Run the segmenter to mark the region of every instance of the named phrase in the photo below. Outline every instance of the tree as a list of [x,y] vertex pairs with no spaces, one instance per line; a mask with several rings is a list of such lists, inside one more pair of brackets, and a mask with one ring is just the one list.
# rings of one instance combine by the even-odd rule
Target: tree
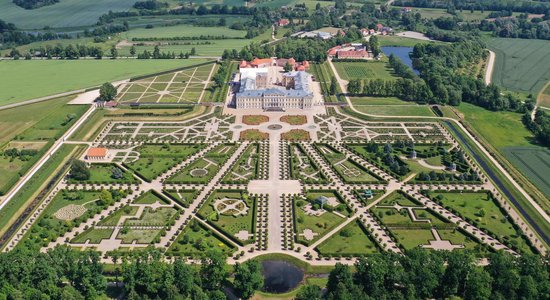
[[135,56],[136,52],[136,47],[133,45],[132,45],[129,51],[131,52],[129,52],[132,57]]
[[227,277],[227,271],[225,270],[226,262],[226,258],[224,254],[219,251],[213,250],[209,250],[206,254],[201,260],[200,278],[201,278],[204,289],[209,290],[216,290],[220,288],[222,283]]
[[321,289],[319,286],[315,285],[306,285],[301,287],[301,288],[298,292],[295,298],[295,300],[321,300]]
[[284,67],[284,72],[289,72],[293,70],[293,66],[291,64],[287,62]]
[[88,299],[93,299],[102,294],[106,287],[106,280],[103,274],[103,266],[100,261],[99,253],[94,251],[86,251],[80,257],[77,263],[75,272],[69,275],[69,277],[74,287],[84,295]]
[[332,76],[330,81],[329,94],[331,95],[335,95],[337,90],[337,83],[338,85],[336,78],[333,76]]
[[377,57],[380,53],[381,52],[379,42],[377,36],[374,35],[369,38],[369,47],[375,57]]
[[190,266],[186,264],[180,257],[174,263],[174,277],[176,286],[181,294],[185,296],[190,296],[193,290],[195,284],[194,279],[196,275],[194,269]]
[[256,290],[260,289],[263,285],[263,276],[261,272],[261,266],[259,262],[254,260],[250,260],[242,264],[236,264],[235,269],[234,282],[234,286],[239,296],[244,299],[248,299],[253,295]]
[[110,83],[105,83],[101,86],[100,91],[100,99],[103,101],[110,101],[114,99],[116,97],[117,93],[117,89]]
[[111,56],[113,59],[117,59],[116,58],[118,55],[118,50],[117,50],[115,45],[113,45],[110,50]]
[[474,268],[466,279],[465,284],[465,290],[464,299],[469,300],[475,300],[490,299],[491,295],[491,282],[492,280],[490,274],[481,268]]
[[112,193],[105,189],[102,189],[100,193],[99,200],[99,205],[109,206],[110,205],[113,203],[113,198]]
[[71,169],[69,174],[69,178],[70,177],[76,180],[88,180],[90,177],[90,172],[85,162],[79,160],[73,159],[71,163]]

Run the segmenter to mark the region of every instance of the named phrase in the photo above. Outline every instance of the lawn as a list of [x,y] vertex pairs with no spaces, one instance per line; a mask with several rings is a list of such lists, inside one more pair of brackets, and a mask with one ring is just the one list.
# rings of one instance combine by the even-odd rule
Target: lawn
[[377,79],[390,80],[395,79],[393,72],[390,66],[383,60],[381,61],[355,62],[333,62],[336,70],[342,79],[347,80],[359,79],[363,80],[368,79]]
[[234,251],[236,249],[223,238],[211,232],[196,220],[192,220],[186,228],[181,233],[167,251],[167,255],[182,256],[200,256],[208,250],[211,249],[215,249],[220,250],[230,256]]
[[[345,218],[341,217],[333,212],[325,211],[322,215],[318,216],[307,214],[304,209],[308,201],[304,200],[294,200],[295,224],[295,228],[297,235],[297,241],[305,245],[310,245],[329,232],[341,223],[345,221]],[[317,234],[311,240],[307,240],[302,234],[306,228]],[[333,197],[335,193],[318,193],[318,195],[323,195],[329,197]],[[309,194],[307,199],[316,199],[316,194]]]
[[[3,87],[0,91],[0,105],[4,105],[43,96],[96,86],[108,81],[112,81],[130,78],[136,76],[198,64],[207,61],[203,59],[190,59],[188,60],[70,60],[36,60],[28,61],[22,60],[16,61],[12,60],[0,61],[0,81],[3,82]],[[22,88],[22,82],[33,82],[28,88]],[[87,76],[78,76],[85,73]]]
[[190,156],[204,148],[204,145],[197,144],[195,145],[176,144],[172,145],[141,145],[134,150],[140,153],[139,159],[133,162],[123,163],[126,167],[132,170],[141,177],[150,182],[151,181]]
[[[182,52],[185,53],[190,52],[194,47],[198,56],[221,56],[224,49],[239,49],[250,44],[254,40],[246,39],[225,39],[221,40],[201,40],[191,41],[171,42],[171,45],[159,45],[160,52],[173,52],[177,55]],[[143,46],[139,45],[135,47],[137,53],[141,53],[145,50],[151,52],[155,49],[153,45],[147,45]],[[119,56],[129,56],[131,47],[129,46],[124,46],[119,51]]]
[[467,235],[461,232],[460,230],[456,229],[438,229],[437,231],[439,234],[441,239],[444,240],[449,240],[452,244],[457,245],[463,244],[466,247],[463,249],[472,249],[476,247],[476,246],[480,244],[474,240]]
[[357,107],[364,105],[410,105],[414,103],[404,101],[396,97],[350,97],[350,101],[351,100],[353,105]]
[[429,244],[429,241],[435,239],[430,229],[424,229],[420,228],[412,229],[402,229],[392,228],[391,231],[394,235],[398,243],[399,243],[407,250],[415,248],[421,245]]
[[269,117],[264,115],[245,115],[243,116],[242,117],[242,123],[246,124],[247,125],[258,125],[269,121]]
[[358,105],[353,105],[358,111],[373,115],[394,116],[436,116],[428,105]]
[[[167,182],[172,183],[193,183],[206,184],[215,176],[218,171],[229,158],[227,154],[223,155],[213,154],[214,150],[209,152],[203,157],[196,160],[168,179]],[[234,149],[234,144],[230,149]]]
[[281,138],[285,140],[296,141],[300,141],[309,140],[310,138],[309,132],[301,129],[293,129],[289,131],[281,134]]
[[161,204],[170,204],[170,202],[163,197],[159,195],[157,195],[155,191],[150,190],[141,195],[132,202],[132,203],[137,204],[153,204],[157,202]]
[[189,206],[195,199],[197,194],[197,190],[165,190],[164,193],[170,197],[173,200],[177,202],[181,205],[185,207],[189,207]]
[[[137,181],[130,172],[126,172],[121,168],[113,164],[92,164],[89,169],[90,173],[90,176],[88,180],[80,180],[70,179],[69,182],[74,183],[136,183]],[[122,177],[120,178],[114,178],[113,175],[115,169],[120,169]]]
[[250,180],[257,179],[258,175],[259,145],[257,144],[250,144],[247,148],[235,163],[232,167],[230,171],[222,178],[222,183],[235,184],[235,183],[244,184],[248,183]]
[[347,256],[347,255],[354,256],[373,254],[379,252],[378,248],[360,222],[356,221],[357,222],[352,222],[347,225],[341,230],[329,238],[316,248],[324,256],[329,255],[336,256],[340,255]]
[[[255,201],[255,197],[252,197],[241,191],[216,191],[206,202],[199,211],[197,215],[219,230],[228,235],[233,240],[237,241],[241,244],[248,244],[254,242],[255,222],[256,222]],[[239,205],[235,208],[224,211],[223,210],[226,206],[233,205],[236,200],[243,200],[246,207]],[[241,231],[246,231],[250,234],[253,234],[246,240],[240,240],[235,235]],[[217,199],[222,200],[227,198],[226,203],[221,203],[217,207],[215,203]],[[244,212],[246,209],[246,214],[235,215],[240,212]],[[240,211],[236,209],[245,209]]]
[[91,25],[95,24],[100,16],[110,11],[125,11],[132,7],[136,0],[96,0],[92,1],[84,0],[64,0],[56,4],[42,7],[37,9],[27,10],[20,7],[9,1],[0,1],[0,19],[16,24],[19,28],[26,29],[41,29],[46,26],[54,27],[71,27]]
[[285,115],[287,116],[282,116],[280,119],[281,122],[283,122],[287,123],[291,125],[302,125],[307,123],[307,117],[304,115]]
[[124,222],[124,226],[164,226],[170,222],[175,216],[178,211],[171,207],[162,207],[155,209],[150,207],[146,207],[143,212],[139,219],[129,219]]
[[241,132],[239,138],[242,140],[264,140],[269,138],[269,134],[264,132],[262,132],[257,129],[248,129]]
[[98,222],[98,225],[103,226],[117,226],[120,221],[121,217],[126,216],[135,216],[138,210],[138,206],[131,206],[127,205],[123,207],[119,209],[118,209],[102,220]]
[[[472,221],[474,226],[486,229],[495,234],[498,239],[502,241],[508,240],[512,244],[516,246],[524,252],[531,252],[525,241],[514,228],[512,224],[504,214],[499,207],[488,193],[442,193],[437,197],[444,207],[450,207],[454,210],[460,213],[463,217]],[[439,195],[434,192],[434,196]]]
[[139,244],[145,244],[154,243],[161,233],[161,229],[122,229],[119,233],[116,238],[121,239],[123,244],[130,244],[134,241]]
[[336,171],[343,179],[344,182],[352,184],[357,183],[375,183],[379,182],[379,179],[369,172],[358,163],[349,159],[337,165],[331,165]]
[[399,206],[416,207],[420,207],[421,205],[404,194],[404,193],[397,191],[389,195],[385,198],[379,203],[378,202],[378,206],[392,206],[396,204],[401,205]]
[[101,240],[105,239],[109,239],[114,231],[115,230],[111,228],[109,229],[99,229],[91,228],[75,237],[71,242],[72,243],[85,243],[88,239],[90,244],[97,244],[101,242]]
[[488,44],[490,49],[496,53],[496,59],[492,79],[495,84],[502,86],[514,91],[532,93],[535,97],[550,79],[550,41],[541,40],[494,38],[489,40]]

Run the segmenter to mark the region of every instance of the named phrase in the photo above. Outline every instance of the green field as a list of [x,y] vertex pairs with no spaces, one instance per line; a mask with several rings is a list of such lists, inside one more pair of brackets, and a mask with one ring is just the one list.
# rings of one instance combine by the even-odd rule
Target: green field
[[355,105],[354,107],[358,110],[365,113],[377,115],[396,116],[436,116],[428,105],[369,105],[359,106]]
[[197,37],[203,35],[234,37],[235,38],[244,38],[246,31],[231,29],[227,27],[203,27],[186,24],[180,24],[182,25],[170,26],[160,26],[149,29],[143,28],[137,28],[121,34],[121,37],[130,40],[133,38],[149,38],[153,37],[157,39],[179,37]]
[[396,78],[392,74],[393,71],[389,65],[384,61],[370,61],[368,62],[334,62],[334,65],[341,78],[345,80],[362,79],[360,80],[371,79],[381,79],[388,80]]
[[511,146],[530,146],[533,139],[533,135],[523,124],[521,120],[522,115],[518,113],[502,111],[496,112],[484,109],[474,105],[466,103],[462,103],[458,108],[464,115],[466,121],[472,125],[492,146],[498,149]]
[[100,16],[110,11],[125,11],[132,7],[136,0],[96,0],[92,1],[84,0],[63,0],[56,4],[35,9],[29,10],[24,9],[12,3],[12,1],[5,0],[0,2],[0,19],[16,24],[19,28],[26,29],[41,29],[46,26],[55,27],[70,27],[91,25],[95,24]]
[[488,41],[489,48],[496,53],[496,59],[493,74],[493,82],[498,85],[502,86],[511,90],[520,92],[531,93],[536,96],[543,87],[550,79],[550,41],[538,40],[495,38]]
[[[453,17],[453,15],[448,13],[446,9],[430,8],[414,8],[413,11],[414,13],[419,12],[423,18],[431,19],[435,19],[441,17]],[[488,17],[490,11],[475,11],[471,12],[470,10],[456,11],[465,21],[480,21]]]
[[507,147],[502,149],[505,155],[510,162],[531,180],[537,188],[550,197],[550,150],[540,147]]
[[319,252],[324,255],[353,255],[351,256],[364,255],[378,253],[378,248],[360,222],[356,221],[357,222],[352,222],[347,225],[340,231],[329,238],[318,247]]
[[381,46],[388,46],[409,47],[413,47],[417,44],[422,43],[439,43],[441,42],[433,41],[421,40],[417,39],[398,36],[389,36],[391,35],[383,36],[379,35],[378,37],[380,45]]
[[[207,61],[202,59],[190,59],[188,60],[80,60],[68,61],[62,60],[0,61],[0,80],[3,84],[0,90],[0,105],[4,105],[30,99],[99,85],[107,81],[126,79],[135,76],[148,74],[197,64]],[[25,82],[29,84],[26,88],[22,88]]]
[[394,97],[350,97],[351,102],[352,101],[353,106],[364,105],[409,105],[414,104],[414,103],[401,100],[401,99]]

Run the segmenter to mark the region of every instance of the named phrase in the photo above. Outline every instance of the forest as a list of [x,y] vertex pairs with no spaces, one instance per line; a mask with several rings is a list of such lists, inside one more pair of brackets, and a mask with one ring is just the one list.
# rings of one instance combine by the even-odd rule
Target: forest
[[23,8],[28,9],[35,9],[41,7],[58,3],[61,0],[13,0],[13,3]]

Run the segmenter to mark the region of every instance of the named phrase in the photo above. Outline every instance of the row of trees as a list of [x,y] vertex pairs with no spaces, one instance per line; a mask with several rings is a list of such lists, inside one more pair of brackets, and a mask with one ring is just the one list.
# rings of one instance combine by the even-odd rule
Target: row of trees
[[340,300],[357,299],[520,299],[548,299],[550,290],[549,264],[539,256],[525,255],[518,258],[503,252],[492,253],[489,258],[490,264],[484,267],[476,265],[476,258],[466,251],[436,252],[417,248],[410,251],[404,256],[388,253],[359,260],[355,265],[355,273],[347,266],[339,264],[331,271],[326,288],[326,294],[322,296],[319,286],[304,286],[297,295],[296,300],[336,299]]
[[61,0],[13,0],[13,3],[23,8],[28,9],[35,9],[41,7],[58,3]]
[[463,10],[481,10],[482,12],[487,11],[501,11],[503,10],[517,12],[522,12],[540,14],[547,12],[550,7],[550,3],[543,3],[549,1],[513,1],[491,0],[453,0],[452,2],[448,2],[435,0],[397,0],[392,3],[397,6],[436,8],[448,9],[449,8]]

